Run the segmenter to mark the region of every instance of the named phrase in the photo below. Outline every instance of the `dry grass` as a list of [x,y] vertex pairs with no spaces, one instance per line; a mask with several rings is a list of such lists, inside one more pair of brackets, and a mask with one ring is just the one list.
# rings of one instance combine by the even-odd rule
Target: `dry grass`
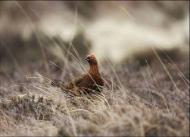
[[[127,64],[115,66],[108,61],[106,65],[101,64],[101,71],[104,75],[106,81],[106,85],[101,95],[86,96],[80,97],[71,97],[58,89],[50,86],[50,79],[43,76],[39,73],[35,72],[35,74],[27,75],[25,79],[18,80],[16,76],[8,77],[4,74],[1,74],[0,107],[0,135],[53,135],[70,136],[89,135],[120,136],[124,135],[133,136],[189,136],[189,79],[188,62],[187,61],[169,62],[162,62],[162,65],[157,62],[141,67],[140,66],[131,69]],[[63,68],[63,72],[55,72],[51,71],[51,75],[60,75],[65,80],[69,79],[73,76],[85,71],[82,62],[78,63],[74,62]],[[67,73],[64,72],[67,69]]]
[[[124,63],[116,66],[108,60],[100,64],[100,70],[103,74],[106,84],[101,95],[87,95],[80,97],[72,97],[58,89],[50,86],[51,78],[59,78],[66,81],[79,74],[86,71],[86,66],[84,66],[82,61],[79,57],[78,51],[76,51],[76,44],[81,51],[81,47],[92,45],[81,35],[76,36],[65,42],[58,38],[53,39],[48,37],[43,40],[43,35],[38,34],[32,19],[26,10],[20,2],[14,1],[19,12],[26,21],[26,23],[34,34],[34,41],[28,41],[31,45],[29,51],[33,51],[32,49],[39,49],[42,59],[37,54],[37,52],[31,53],[31,57],[41,61],[32,63],[27,58],[24,66],[17,62],[29,55],[21,45],[25,45],[19,40],[17,48],[17,40],[11,39],[3,32],[1,43],[1,54],[0,58],[7,58],[5,53],[7,52],[10,59],[1,63],[0,69],[5,71],[0,71],[0,135],[5,136],[9,136],[13,135],[20,136],[81,136],[141,136],[189,136],[189,59],[174,61],[170,59],[164,60],[153,50],[156,59],[150,64],[143,59],[144,66],[136,65],[134,61],[130,64]],[[175,35],[168,35],[170,31],[164,27],[163,33],[156,33],[160,28],[148,31],[148,33],[136,25],[128,23],[124,24],[126,30],[132,30],[127,38],[123,27],[119,24],[110,23],[111,28],[108,27],[108,32],[112,33],[111,37],[99,35],[105,30],[95,26],[95,31],[92,31],[92,35],[94,44],[102,47],[100,48],[103,53],[107,50],[102,50],[103,45],[113,45],[118,49],[126,48],[126,41],[129,41],[128,45],[140,45],[143,47],[152,42],[164,47],[169,42],[171,46],[175,41]],[[74,11],[74,27],[80,26],[85,28],[85,24],[80,21],[80,13],[77,9],[83,9],[84,5],[79,5]],[[46,52],[48,45],[52,46],[49,51],[54,53],[56,57],[59,53],[60,64],[53,62]],[[130,14],[122,4],[116,11],[120,9],[122,13],[127,14],[127,18],[138,19],[138,16],[135,18]],[[155,21],[151,19],[149,20],[144,19],[146,25],[151,26],[148,22]],[[145,10],[142,14],[151,13],[154,17],[154,12],[148,12]],[[63,28],[63,33],[68,25],[59,27],[59,29]],[[11,25],[6,25],[10,27],[17,22],[11,20]],[[137,37],[132,32],[136,32],[141,37]],[[18,54],[20,58],[16,59],[14,53]],[[173,28],[177,28],[183,26],[178,24]],[[15,49],[8,46],[9,41]],[[86,50],[82,49],[83,55],[86,55]],[[166,19],[172,22],[172,18],[166,17]],[[103,28],[110,25],[103,23]],[[120,30],[125,33],[118,33],[118,28]],[[71,4],[71,10],[76,6]],[[152,37],[148,40],[147,34]],[[72,62],[66,58],[71,57]],[[72,49],[73,53],[69,53],[70,49]],[[20,23],[22,29],[24,24]],[[64,47],[66,52],[62,53]],[[157,11],[155,7],[152,11]],[[139,13],[139,18],[143,15]],[[142,23],[142,19],[137,21]],[[116,34],[118,37],[123,39],[117,39]],[[64,14],[61,10],[61,16]],[[123,44],[120,41],[124,39]],[[179,3],[175,6],[179,7]],[[69,24],[73,21],[69,20]],[[152,34],[156,34],[154,38]],[[106,22],[111,22],[107,19]],[[8,75],[7,70],[10,70]],[[48,28],[54,28],[56,25],[52,27]],[[33,46],[39,46],[38,48]]]

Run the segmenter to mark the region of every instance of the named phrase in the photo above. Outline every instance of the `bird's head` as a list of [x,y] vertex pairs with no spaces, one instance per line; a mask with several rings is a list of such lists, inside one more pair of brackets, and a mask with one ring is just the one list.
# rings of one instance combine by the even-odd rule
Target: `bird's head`
[[88,56],[84,59],[91,65],[97,65],[97,61],[95,55],[94,54],[91,54],[87,55]]

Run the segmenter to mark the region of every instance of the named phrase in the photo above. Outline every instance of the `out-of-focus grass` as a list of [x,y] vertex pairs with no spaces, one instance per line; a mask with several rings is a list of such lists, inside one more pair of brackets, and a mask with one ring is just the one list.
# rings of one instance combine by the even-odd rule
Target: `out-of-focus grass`
[[[105,86],[101,95],[86,96],[78,97],[72,97],[57,88],[51,87],[50,83],[52,78],[56,78],[61,79],[65,82],[87,71],[87,67],[82,60],[85,55],[89,52],[91,43],[85,38],[84,32],[80,32],[73,37],[70,41],[66,41],[58,36],[48,36],[34,27],[36,22],[40,19],[35,16],[30,8],[25,7],[25,3],[15,1],[17,8],[11,8],[7,2],[8,7],[0,7],[2,11],[8,10],[10,15],[7,20],[3,20],[4,25],[8,21],[12,21],[13,17],[20,15],[23,20],[27,19],[26,24],[32,28],[30,37],[24,39],[16,33],[15,36],[10,30],[11,38],[8,31],[1,32],[0,55],[0,134],[5,135],[52,136],[58,135],[63,136],[95,135],[116,136],[189,136],[189,59],[180,57],[184,55],[178,53],[178,49],[173,51],[157,50],[152,49],[136,55],[130,60],[124,61],[120,64],[114,64],[111,60],[105,59],[99,64],[101,72],[105,81]],[[150,2],[148,7],[142,3],[142,7],[149,8],[159,13],[160,10],[165,9],[167,14],[154,14],[163,19],[165,15],[167,15],[166,22],[162,24],[149,17],[142,20],[145,17],[140,13],[153,13],[145,10],[131,10],[134,15],[136,11],[138,16],[134,18],[125,6],[119,3],[119,7],[112,5],[116,10],[121,9],[121,13],[128,13],[127,17],[135,19],[140,23],[148,24],[155,21],[158,25],[165,26],[164,31],[169,23],[179,18],[183,18],[179,12],[172,14],[175,10],[176,4],[167,10],[167,3],[158,2],[156,6],[154,2]],[[92,15],[85,12],[95,9],[82,9],[91,5],[98,9],[99,7],[87,2],[80,5],[70,2],[67,6],[75,14],[74,21],[74,25],[86,26],[80,20],[81,15],[87,20]],[[92,35],[93,41],[96,46],[101,46],[108,43],[118,46],[120,45],[125,48],[125,43],[120,43],[120,39],[117,40],[115,36],[121,37],[117,31],[112,31],[112,27],[117,29],[118,24],[111,23],[111,28],[108,27],[114,39],[111,40],[107,35]],[[144,46],[142,39],[149,41],[143,36],[139,41],[134,34],[132,39],[128,36],[132,43],[138,41],[137,45]],[[100,10],[99,16],[109,13],[106,2]],[[146,33],[142,31],[133,31],[138,29],[138,25],[130,29],[134,32],[141,36]],[[186,7],[183,2],[180,13],[186,13]],[[91,34],[95,34],[96,30],[101,32],[101,27],[95,27]],[[168,38],[173,41],[174,37],[163,37],[168,43]],[[19,28],[12,26],[17,29],[24,27],[22,22]],[[164,47],[160,40],[158,39],[159,45]],[[101,48],[103,53],[110,52]],[[21,19],[17,17],[17,25]],[[151,8],[160,5],[161,8]],[[149,36],[152,36],[153,31],[150,31]],[[104,44],[97,39],[104,40]],[[130,1],[128,4],[135,7]],[[131,24],[122,24],[126,27]],[[126,37],[121,36],[126,42]],[[155,40],[159,37],[155,34]],[[18,14],[13,11],[19,10]],[[64,33],[66,28],[62,27]],[[121,32],[125,32],[122,27]],[[104,24],[103,28],[108,24]],[[109,38],[107,42],[105,38]],[[154,43],[149,44],[154,46]],[[46,75],[48,70],[49,75]],[[10,27],[12,22],[8,26]]]
[[[125,64],[115,66],[108,60],[101,64],[100,62],[100,69],[106,82],[102,95],[98,95],[77,97],[71,97],[59,89],[51,87],[49,78],[45,77],[38,72],[35,72],[18,81],[15,77],[8,77],[1,75],[0,110],[0,125],[2,125],[0,129],[1,135],[65,135],[69,136],[90,135],[112,135],[117,136],[121,135],[138,136],[189,136],[189,80],[188,59],[185,61],[181,59],[177,61],[167,60],[163,60],[164,67],[158,62],[154,61],[142,67],[138,65],[132,68],[129,64]],[[67,64],[67,67],[62,69],[62,71],[54,71],[54,69],[50,69],[52,74],[66,81],[86,71],[82,62],[78,61],[72,53],[74,61]],[[166,69],[172,78],[174,83],[172,83],[170,78],[167,74]]]

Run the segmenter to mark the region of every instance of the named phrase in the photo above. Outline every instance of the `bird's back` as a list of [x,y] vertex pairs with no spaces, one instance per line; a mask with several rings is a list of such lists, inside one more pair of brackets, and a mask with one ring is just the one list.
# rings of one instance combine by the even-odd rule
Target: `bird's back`
[[76,78],[78,79],[75,79],[68,84],[68,88],[71,89],[75,86],[81,89],[92,90],[97,90],[98,86],[103,86],[104,83],[103,82],[102,78],[99,76],[92,76],[88,74],[84,74],[86,75],[81,75],[83,76]]

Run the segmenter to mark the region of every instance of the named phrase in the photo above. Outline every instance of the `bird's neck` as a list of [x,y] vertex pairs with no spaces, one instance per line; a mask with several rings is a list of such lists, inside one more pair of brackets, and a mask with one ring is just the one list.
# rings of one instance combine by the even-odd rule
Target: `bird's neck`
[[99,73],[98,64],[91,64],[90,67],[89,74],[92,75],[99,75]]

